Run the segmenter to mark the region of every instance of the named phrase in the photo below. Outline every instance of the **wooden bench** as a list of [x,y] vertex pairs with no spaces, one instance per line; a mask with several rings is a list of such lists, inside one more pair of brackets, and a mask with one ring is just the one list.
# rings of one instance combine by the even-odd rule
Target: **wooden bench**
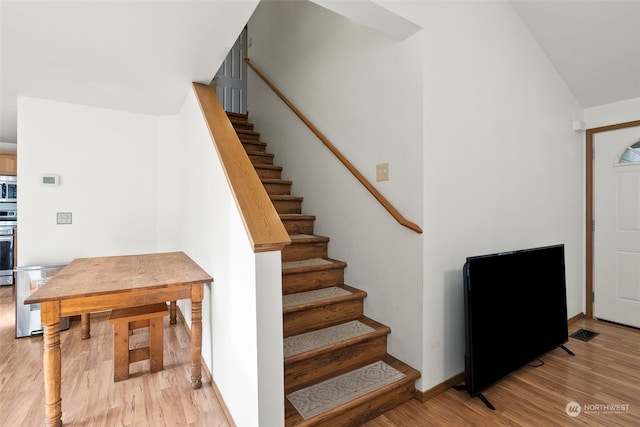
[[[166,303],[159,303],[150,305],[112,310],[108,323],[113,325],[114,337],[114,382],[122,381],[129,378],[129,364],[143,360],[150,360],[150,372],[157,372],[163,370],[163,317],[169,314]],[[149,328],[149,347],[130,349],[129,341],[130,331],[142,328]]]

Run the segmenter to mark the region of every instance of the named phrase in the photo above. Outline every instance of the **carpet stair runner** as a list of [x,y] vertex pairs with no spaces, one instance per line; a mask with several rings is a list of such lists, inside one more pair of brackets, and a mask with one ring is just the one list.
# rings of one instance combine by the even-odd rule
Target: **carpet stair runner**
[[387,338],[390,328],[364,316],[363,301],[367,293],[344,283],[345,262],[328,258],[329,237],[314,235],[315,216],[301,213],[303,198],[291,195],[292,182],[281,178],[282,167],[273,165],[274,155],[266,151],[266,143],[262,141],[245,114],[227,113],[240,139],[292,241],[282,252],[282,267],[285,392],[285,426],[357,426],[412,398],[415,391],[415,381],[421,376],[418,371],[387,354]]

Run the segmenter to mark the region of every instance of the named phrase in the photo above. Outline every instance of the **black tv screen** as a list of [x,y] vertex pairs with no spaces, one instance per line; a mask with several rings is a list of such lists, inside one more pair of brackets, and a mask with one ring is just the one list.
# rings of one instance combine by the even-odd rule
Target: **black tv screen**
[[465,364],[465,386],[471,396],[475,396],[508,374],[568,341],[564,245],[550,246],[467,258],[464,268],[465,330],[466,345]]

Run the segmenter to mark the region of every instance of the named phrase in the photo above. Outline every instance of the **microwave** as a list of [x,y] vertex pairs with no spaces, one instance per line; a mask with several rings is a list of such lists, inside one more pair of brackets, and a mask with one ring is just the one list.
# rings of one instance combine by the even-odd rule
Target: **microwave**
[[0,176],[0,202],[17,202],[17,178],[14,176]]

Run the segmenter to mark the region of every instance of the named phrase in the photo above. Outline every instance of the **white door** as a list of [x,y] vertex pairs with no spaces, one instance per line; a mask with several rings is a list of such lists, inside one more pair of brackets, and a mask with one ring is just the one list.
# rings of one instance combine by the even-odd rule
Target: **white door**
[[241,113],[246,113],[247,91],[246,75],[247,67],[244,59],[247,54],[247,30],[245,28],[236,41],[217,73],[212,83],[221,102],[225,111]]
[[632,127],[598,133],[594,135],[594,243],[594,316],[598,318],[640,328],[640,127]]

